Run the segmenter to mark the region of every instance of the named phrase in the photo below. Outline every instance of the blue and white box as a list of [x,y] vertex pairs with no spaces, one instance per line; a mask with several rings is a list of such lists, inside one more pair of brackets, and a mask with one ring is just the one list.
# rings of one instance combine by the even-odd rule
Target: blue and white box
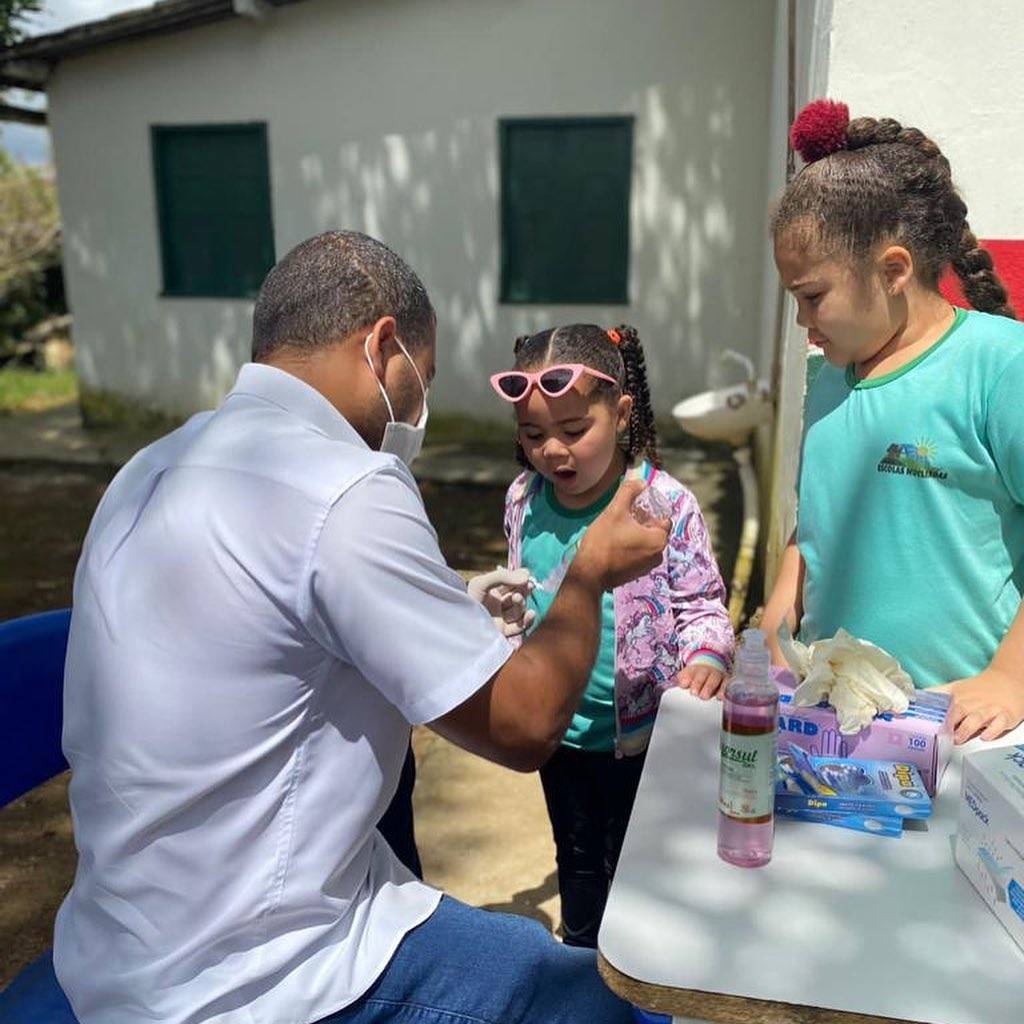
[[954,855],[958,865],[1019,946],[1024,950],[1024,744],[988,748],[964,756],[959,822]]

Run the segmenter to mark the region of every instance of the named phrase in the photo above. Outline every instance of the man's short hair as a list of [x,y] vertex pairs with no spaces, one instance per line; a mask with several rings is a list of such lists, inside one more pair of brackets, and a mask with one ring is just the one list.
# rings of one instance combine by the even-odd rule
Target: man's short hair
[[381,316],[395,316],[399,336],[412,349],[430,340],[435,326],[436,316],[424,286],[412,269],[385,244],[356,231],[329,231],[298,244],[273,267],[263,282],[253,315],[252,361],[263,361],[284,345],[304,352],[328,346],[363,328],[369,329]]

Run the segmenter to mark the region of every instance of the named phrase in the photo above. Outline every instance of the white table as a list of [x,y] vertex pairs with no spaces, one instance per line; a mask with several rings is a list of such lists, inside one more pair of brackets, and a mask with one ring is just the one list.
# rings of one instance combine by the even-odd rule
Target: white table
[[[721,862],[716,853],[720,703],[700,701],[677,689],[664,697],[599,937],[602,971],[608,984],[638,1005],[689,1020],[768,1024],[845,1024],[877,1018],[933,1024],[1024,1024],[1024,955],[956,866],[952,851],[958,809],[961,753],[980,745],[977,741],[955,751],[924,831],[906,831],[898,840],[792,820],[777,820],[773,860],[764,868],[744,869]],[[1024,726],[997,743],[1024,742]]]

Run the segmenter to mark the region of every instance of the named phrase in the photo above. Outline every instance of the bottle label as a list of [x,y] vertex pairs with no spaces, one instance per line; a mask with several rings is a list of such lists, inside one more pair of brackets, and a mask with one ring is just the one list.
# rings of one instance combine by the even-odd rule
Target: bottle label
[[721,735],[721,768],[719,802],[719,810],[733,819],[763,819],[773,813],[776,766],[776,733],[772,731],[756,735],[746,735],[723,731]]

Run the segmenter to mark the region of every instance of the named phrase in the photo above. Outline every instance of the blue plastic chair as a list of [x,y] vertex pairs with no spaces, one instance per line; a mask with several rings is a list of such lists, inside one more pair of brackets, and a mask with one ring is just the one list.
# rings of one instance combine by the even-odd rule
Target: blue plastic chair
[[634,1005],[633,1010],[638,1024],[672,1024],[672,1020],[671,1016],[644,1010]]
[[[61,749],[63,675],[70,620],[70,609],[61,609],[0,623],[0,807],[5,805],[67,768]],[[53,972],[52,954],[48,951],[22,971],[0,995],[0,1024],[78,1024]]]

